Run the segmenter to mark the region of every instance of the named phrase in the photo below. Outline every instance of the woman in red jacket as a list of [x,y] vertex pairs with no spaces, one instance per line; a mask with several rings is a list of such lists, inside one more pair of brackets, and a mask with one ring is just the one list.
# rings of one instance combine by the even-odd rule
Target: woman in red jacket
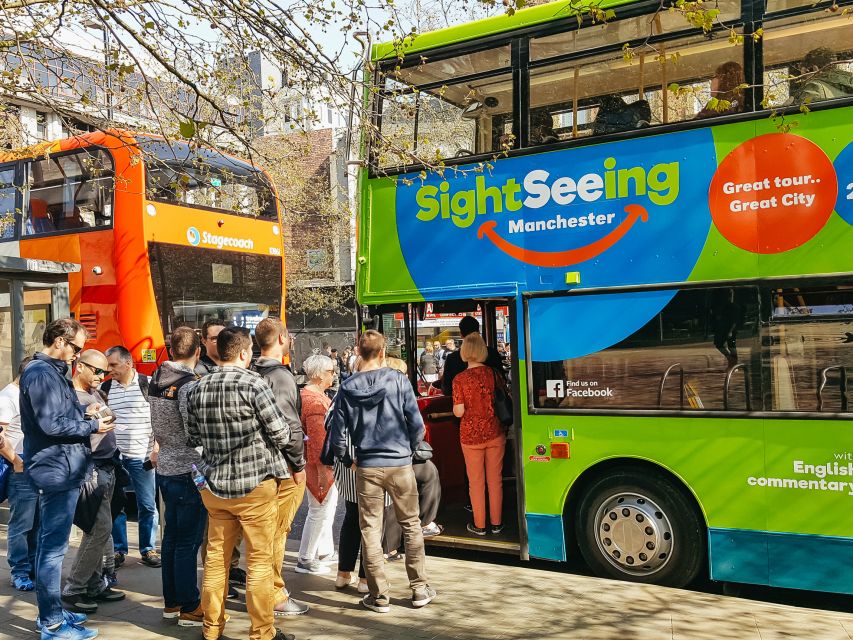
[[325,436],[324,418],[331,402],[325,392],[332,384],[335,374],[335,363],[330,357],[315,354],[304,361],[303,369],[311,382],[301,391],[302,409],[301,418],[305,435],[306,480],[309,508],[302,535],[296,569],[298,573],[323,574],[330,572],[328,564],[337,562],[332,530],[338,495],[331,469],[319,462]]
[[460,437],[469,483],[469,491],[475,523],[466,525],[469,532],[482,536],[487,533],[485,506],[487,485],[489,498],[489,516],[492,534],[502,532],[502,471],[506,442],[505,431],[494,411],[493,401],[496,384],[503,384],[502,378],[490,367],[484,364],[488,356],[488,348],[479,333],[471,333],[464,338],[460,353],[462,361],[467,362],[467,368],[453,379],[453,413],[460,418]]

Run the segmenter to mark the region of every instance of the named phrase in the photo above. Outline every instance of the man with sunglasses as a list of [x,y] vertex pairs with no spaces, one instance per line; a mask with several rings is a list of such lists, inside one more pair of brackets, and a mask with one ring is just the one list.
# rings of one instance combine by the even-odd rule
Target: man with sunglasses
[[64,376],[84,347],[87,337],[86,329],[74,319],[64,318],[52,322],[46,327],[42,338],[44,347],[22,373],[20,384],[20,402],[22,430],[24,434],[24,454],[25,474],[40,495],[40,526],[36,563],[37,569],[36,590],[42,639],[85,640],[97,636],[97,630],[84,628],[85,615],[63,611],[61,597],[61,570],[68,543],[76,504],[82,483],[92,470],[90,440],[91,434],[108,432],[113,428],[107,419],[90,417],[101,409],[100,403],[85,407],[79,403],[71,381]]
[[[111,502],[116,480],[116,468],[115,455],[117,451],[115,431],[93,434],[90,441],[96,476],[96,491],[81,493],[81,499],[94,502],[84,508],[91,508],[96,514],[90,530],[84,532],[75,560],[62,593],[62,600],[73,611],[89,614],[96,612],[99,602],[117,602],[125,599],[125,594],[110,588],[105,582],[102,575],[102,565],[105,547],[111,536],[112,524]],[[108,369],[107,357],[98,350],[89,349],[82,352],[78,358],[72,381],[78,400],[82,405],[106,404],[105,398],[97,388],[103,381]]]

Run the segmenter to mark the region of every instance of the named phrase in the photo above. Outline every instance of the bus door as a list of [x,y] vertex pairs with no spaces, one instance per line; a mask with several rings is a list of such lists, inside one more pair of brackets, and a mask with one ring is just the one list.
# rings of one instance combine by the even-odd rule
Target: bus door
[[468,548],[484,548],[515,554],[519,552],[519,497],[517,489],[518,466],[516,453],[520,425],[514,425],[507,430],[507,445],[503,468],[503,531],[480,536],[468,531],[467,524],[473,523],[464,458],[459,437],[459,421],[452,413],[452,384],[447,378],[445,364],[450,354],[460,349],[462,341],[458,323],[467,315],[474,317],[480,325],[480,331],[493,353],[492,359],[497,361],[500,374],[511,391],[516,369],[513,358],[515,338],[511,329],[514,301],[506,299],[443,301],[410,305],[397,319],[397,330],[403,333],[410,376],[419,396],[419,404],[426,426],[426,438],[433,448],[433,462],[437,468],[442,487],[442,498],[436,521],[445,528],[442,534],[428,539],[431,544]]

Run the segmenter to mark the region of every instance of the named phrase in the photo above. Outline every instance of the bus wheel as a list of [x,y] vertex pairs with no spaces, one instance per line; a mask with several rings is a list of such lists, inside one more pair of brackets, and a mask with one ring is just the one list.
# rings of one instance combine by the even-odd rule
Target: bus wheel
[[622,469],[596,479],[584,494],[577,513],[576,532],[582,555],[598,576],[677,587],[683,587],[696,577],[704,562],[704,526],[694,506],[681,489],[663,476],[633,469]]

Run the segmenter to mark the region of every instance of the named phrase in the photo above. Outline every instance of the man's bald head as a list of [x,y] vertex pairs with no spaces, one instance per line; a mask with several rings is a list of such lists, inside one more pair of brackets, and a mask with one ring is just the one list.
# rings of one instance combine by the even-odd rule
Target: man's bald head
[[97,387],[102,383],[109,366],[107,358],[101,351],[94,349],[88,349],[81,352],[77,360],[74,378],[75,382],[83,389],[92,389]]

